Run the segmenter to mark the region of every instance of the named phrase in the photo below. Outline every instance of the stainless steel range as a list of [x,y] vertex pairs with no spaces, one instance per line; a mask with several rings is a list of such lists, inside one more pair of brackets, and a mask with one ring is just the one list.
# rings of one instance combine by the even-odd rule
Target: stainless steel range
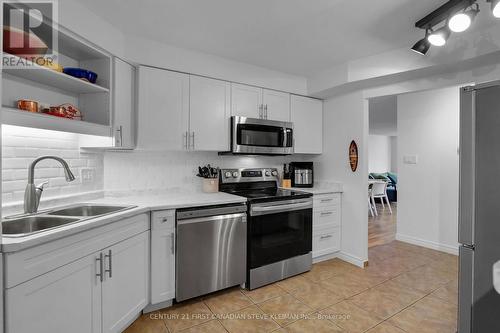
[[282,279],[310,270],[312,266],[312,194],[304,192],[282,189],[278,188],[278,174],[277,169],[267,168],[262,169],[222,169],[220,176],[220,190],[226,192],[248,198],[247,249],[247,270],[246,287],[251,290]]

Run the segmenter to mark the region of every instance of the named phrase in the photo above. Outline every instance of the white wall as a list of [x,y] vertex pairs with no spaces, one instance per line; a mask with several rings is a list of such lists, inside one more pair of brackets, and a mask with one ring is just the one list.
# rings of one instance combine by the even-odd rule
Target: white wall
[[252,85],[305,95],[307,92],[307,83],[306,78],[277,71],[220,57],[156,42],[141,38],[135,38],[127,36],[126,42],[125,57],[130,61],[136,63],[200,75],[206,76],[229,81]]
[[201,52],[186,49],[124,34],[119,30],[83,6],[76,0],[60,0],[59,5],[59,23],[65,27],[113,54],[135,63],[159,67],[184,72],[218,78],[224,80],[238,82],[305,95],[307,91],[307,78],[228,59]]
[[[356,264],[361,265],[367,260],[368,228],[367,199],[368,177],[368,161],[366,157],[368,152],[368,101],[364,100],[361,92],[356,92],[325,100],[324,109],[323,139],[324,153],[319,157],[315,167],[316,175],[321,179],[342,182],[344,191],[342,198],[342,240],[341,249],[342,258]],[[357,141],[360,157],[357,172],[351,172],[348,156],[348,150],[351,140]]]
[[[398,203],[397,239],[410,242],[453,253],[457,253],[458,245],[458,181],[459,109],[459,87],[453,87],[406,94],[398,96],[398,168],[399,172]],[[417,155],[417,164],[403,164],[404,155]]]
[[391,136],[375,135],[369,135],[368,144],[369,142],[368,148],[369,164],[368,171],[371,173],[382,173],[392,171],[391,164]]
[[390,140],[391,157],[390,168],[391,172],[396,173],[398,172],[398,168],[397,163],[398,165],[398,154],[397,150],[398,144],[397,145],[398,139],[397,141],[397,136],[392,136],[391,135]]

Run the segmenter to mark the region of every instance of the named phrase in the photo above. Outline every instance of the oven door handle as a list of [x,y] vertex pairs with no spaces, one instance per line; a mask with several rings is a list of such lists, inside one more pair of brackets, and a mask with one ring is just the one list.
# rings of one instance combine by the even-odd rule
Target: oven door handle
[[251,216],[265,215],[291,211],[301,210],[308,209],[312,209],[313,207],[312,201],[306,201],[308,202],[303,202],[291,204],[283,204],[264,206],[251,206],[250,213]]

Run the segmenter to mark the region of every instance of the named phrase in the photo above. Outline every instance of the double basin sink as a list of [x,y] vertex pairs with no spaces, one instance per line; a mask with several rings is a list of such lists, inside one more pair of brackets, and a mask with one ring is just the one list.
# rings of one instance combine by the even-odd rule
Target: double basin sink
[[48,211],[31,215],[27,215],[15,218],[9,218],[2,221],[2,232],[5,237],[19,237],[31,235],[40,232],[89,219],[104,216],[133,208],[136,206],[118,206],[90,204],[79,204],[59,209],[55,209]]

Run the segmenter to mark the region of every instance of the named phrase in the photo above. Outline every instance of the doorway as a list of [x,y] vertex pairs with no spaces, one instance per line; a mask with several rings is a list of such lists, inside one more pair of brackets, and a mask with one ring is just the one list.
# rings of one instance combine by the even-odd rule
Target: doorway
[[397,96],[393,95],[374,98],[369,100],[369,125],[368,148],[368,172],[369,184],[368,193],[369,199],[368,203],[369,209],[368,232],[368,246],[371,247],[390,243],[396,239],[397,207],[397,188],[398,184],[397,161]]

